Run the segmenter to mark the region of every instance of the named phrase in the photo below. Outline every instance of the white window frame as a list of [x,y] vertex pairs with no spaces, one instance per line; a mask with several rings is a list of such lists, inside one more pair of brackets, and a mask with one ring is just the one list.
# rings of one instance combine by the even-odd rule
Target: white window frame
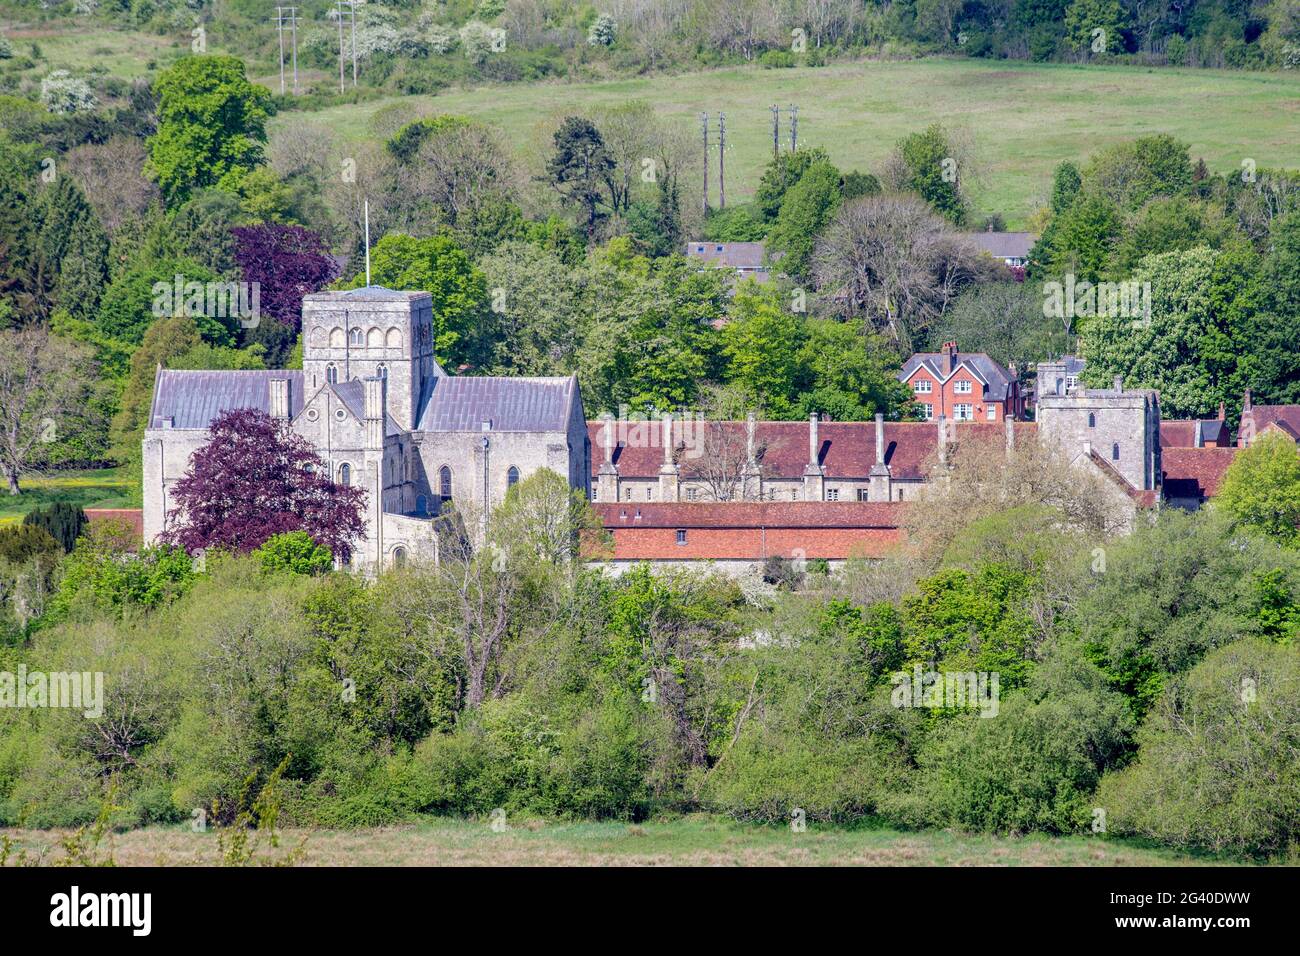
[[933,405],[930,403],[922,403],[924,410],[924,417],[926,421],[933,420],[934,414]]
[[997,421],[997,409],[995,404],[989,403],[986,408],[986,421]]
[[973,420],[973,404],[967,403],[956,403],[954,406],[954,413],[953,417],[955,421],[969,421]]
[[964,395],[973,393],[972,382],[966,379],[962,379],[954,382],[954,394],[960,394]]
[[919,394],[931,394],[933,389],[933,384],[930,379],[921,378],[914,381],[914,393]]
[[839,488],[828,488],[826,491],[826,501],[839,501]]

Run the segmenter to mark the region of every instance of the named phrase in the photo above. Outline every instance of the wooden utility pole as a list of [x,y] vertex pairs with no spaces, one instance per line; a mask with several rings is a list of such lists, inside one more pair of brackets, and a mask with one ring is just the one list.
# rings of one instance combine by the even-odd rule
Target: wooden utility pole
[[344,92],[344,68],[343,53],[344,51],[343,42],[342,5],[339,1],[336,6],[336,10],[338,23],[339,49],[339,71],[340,93]]
[[280,87],[281,95],[284,95],[286,91],[285,82],[284,57],[284,42],[283,29],[285,21],[284,16],[284,7],[276,6],[277,14],[276,18],[279,49],[279,61]]
[[790,148],[792,152],[797,150],[797,122],[798,106],[792,103],[786,111],[774,104],[771,107],[773,118],[772,135],[774,160],[779,158],[780,142],[780,114],[787,111],[790,116]]
[[791,119],[791,152],[797,152],[797,134],[798,106],[792,103],[790,107]]
[[702,125],[703,143],[703,186],[702,209],[706,215],[708,211],[708,190],[709,148],[708,116],[706,112],[701,112],[700,116]]
[[296,25],[299,20],[296,14],[296,6],[288,8],[290,12],[290,19],[292,55],[293,90],[296,96],[298,93],[297,49],[296,30]]
[[719,112],[719,179],[720,209],[725,209],[725,150],[726,144],[725,113]]

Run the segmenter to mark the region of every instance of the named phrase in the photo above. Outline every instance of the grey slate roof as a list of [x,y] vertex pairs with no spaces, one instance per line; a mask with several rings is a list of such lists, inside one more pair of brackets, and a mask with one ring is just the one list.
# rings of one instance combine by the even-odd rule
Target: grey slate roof
[[[1011,382],[1010,373],[985,353],[964,353],[958,352],[956,356],[958,368],[964,363],[987,387],[984,398],[991,401],[1006,401]],[[943,382],[952,376],[946,371],[946,357],[941,353],[915,353],[907,361],[898,375],[899,381],[906,381],[919,366],[924,366],[938,381]]]
[[688,257],[720,263],[731,268],[761,270],[766,268],[763,261],[765,246],[764,242],[736,242],[722,243],[697,240],[686,243],[686,253]]
[[999,259],[1016,258],[1027,258],[1031,249],[1037,240],[1037,236],[1027,232],[993,232],[984,231],[962,234],[984,251]]
[[420,415],[416,431],[481,431],[483,421],[490,421],[493,431],[566,431],[573,405],[577,400],[576,378],[571,377],[446,377],[437,379]]
[[164,419],[172,419],[173,428],[205,429],[220,413],[239,408],[252,408],[269,412],[269,382],[274,379],[290,379],[290,416],[296,416],[303,407],[303,372],[291,370],[189,371],[162,369],[156,375],[154,394],[149,420],[149,428],[164,428]]

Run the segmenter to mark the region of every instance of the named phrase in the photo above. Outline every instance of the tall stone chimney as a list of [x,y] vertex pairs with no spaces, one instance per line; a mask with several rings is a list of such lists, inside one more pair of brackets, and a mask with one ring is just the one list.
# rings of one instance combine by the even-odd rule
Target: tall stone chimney
[[762,499],[763,493],[761,472],[757,459],[756,424],[756,415],[752,410],[747,414],[746,423],[746,459],[743,475],[741,497],[746,500]]
[[955,371],[958,363],[958,347],[956,341],[949,341],[942,344],[942,354],[944,357],[943,367],[944,365],[945,374],[950,375]]
[[672,435],[672,418],[671,413],[665,413],[662,418],[662,432],[661,439],[663,447],[663,460],[659,471],[660,501],[673,502],[678,499],[679,479],[679,471],[674,459],[674,447]]
[[1006,453],[1009,455],[1014,452],[1015,444],[1015,419],[1007,416],[1004,420]]
[[1203,425],[1201,420],[1197,419],[1194,425],[1194,447],[1199,448],[1204,447],[1204,442]]
[[946,467],[947,463],[947,422],[943,413],[940,414],[936,420],[937,426],[937,443],[938,461],[940,466]]
[[868,497],[870,501],[889,501],[891,497],[892,473],[885,460],[884,413],[877,413],[875,417],[875,441],[876,445],[875,462],[870,470],[869,477]]
[[600,502],[616,502],[619,498],[619,472],[613,460],[613,456],[618,440],[615,420],[612,414],[606,413],[602,418],[604,425],[602,435],[603,459],[597,473],[596,496]]
[[812,412],[809,419],[809,459],[804,472],[804,500],[813,501],[821,501],[824,496],[824,470],[820,463],[820,451],[819,418],[817,412]]

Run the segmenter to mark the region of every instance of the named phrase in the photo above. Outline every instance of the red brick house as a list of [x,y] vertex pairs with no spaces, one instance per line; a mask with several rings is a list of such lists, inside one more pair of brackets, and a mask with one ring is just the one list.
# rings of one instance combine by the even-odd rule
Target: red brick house
[[1024,402],[1017,376],[984,353],[961,353],[955,341],[943,345],[940,353],[915,353],[904,365],[898,377],[911,387],[914,401],[921,407],[927,419],[945,418],[950,421],[1000,422],[1006,419],[1020,420],[1024,414]]
[[1244,393],[1242,411],[1237,443],[1238,447],[1247,447],[1260,435],[1271,428],[1287,436],[1293,441],[1300,441],[1300,405],[1253,405],[1251,392],[1248,388]]
[[1226,422],[1226,410],[1224,404],[1220,403],[1217,419],[1204,420],[1170,420],[1160,422],[1160,436],[1162,448],[1232,447],[1231,433]]

